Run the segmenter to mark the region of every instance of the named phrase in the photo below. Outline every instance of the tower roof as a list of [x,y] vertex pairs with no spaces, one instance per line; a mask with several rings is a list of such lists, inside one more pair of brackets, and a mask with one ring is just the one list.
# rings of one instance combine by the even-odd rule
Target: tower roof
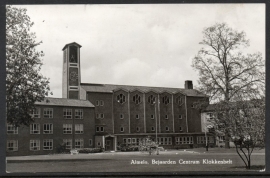
[[77,45],[80,49],[82,46],[75,42],[73,42],[71,43],[66,44],[62,50],[64,50],[66,47],[75,45],[76,47]]

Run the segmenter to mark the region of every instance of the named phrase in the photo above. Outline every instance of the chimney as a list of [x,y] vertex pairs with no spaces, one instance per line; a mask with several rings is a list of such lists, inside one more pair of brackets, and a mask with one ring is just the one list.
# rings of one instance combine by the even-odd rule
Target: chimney
[[186,80],[185,83],[185,89],[193,89],[193,84],[191,80]]

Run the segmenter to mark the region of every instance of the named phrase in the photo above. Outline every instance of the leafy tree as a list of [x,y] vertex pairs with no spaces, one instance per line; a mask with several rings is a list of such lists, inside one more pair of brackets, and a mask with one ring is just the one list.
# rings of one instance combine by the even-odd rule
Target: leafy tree
[[154,152],[156,151],[158,156],[159,152],[158,148],[159,144],[158,143],[154,141],[154,139],[149,136],[146,137],[141,139],[140,138],[139,145],[139,150],[142,151],[147,151],[149,152],[149,156],[150,155]]
[[[244,163],[246,168],[250,169],[251,165],[251,155],[255,147],[263,148],[265,144],[265,102],[264,98],[260,99],[255,99],[247,101],[248,100],[239,100],[235,102],[226,103],[222,102],[212,105],[213,109],[215,113],[215,117],[210,122],[216,126],[216,131],[224,131],[225,126],[227,128],[228,134],[235,145],[236,151]],[[227,117],[224,111],[229,111]]]
[[[240,96],[246,100],[253,99],[258,93],[263,94],[263,91],[265,83],[265,62],[262,57],[261,53],[249,54],[242,54],[245,47],[249,46],[249,40],[247,40],[244,32],[239,32],[234,30],[224,23],[216,24],[203,30],[203,39],[200,43],[204,46],[193,59],[192,67],[199,72],[199,90],[210,96],[211,102],[221,102],[228,103],[236,100]],[[225,138],[225,147],[229,149],[229,130],[226,123],[229,119],[229,110],[223,112],[225,112],[224,126]]]
[[29,32],[34,23],[30,21],[30,17],[26,13],[27,9],[8,6],[6,8],[6,98],[7,118],[7,122],[16,126],[24,125],[28,126],[33,120],[31,113],[35,108],[34,103],[37,101],[42,101],[47,96],[50,89],[49,85],[49,79],[48,79],[40,74],[42,63],[41,59],[45,54],[41,51],[37,51],[36,48],[41,42],[36,42],[35,39],[36,38],[35,33]]

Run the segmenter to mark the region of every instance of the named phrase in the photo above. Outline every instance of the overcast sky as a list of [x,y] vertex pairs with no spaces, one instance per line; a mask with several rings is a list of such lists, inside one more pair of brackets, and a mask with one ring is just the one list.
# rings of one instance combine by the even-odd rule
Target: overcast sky
[[36,33],[37,41],[44,41],[37,50],[43,50],[45,54],[43,61],[42,74],[50,79],[50,85],[53,93],[53,97],[62,97],[62,68],[63,56],[62,49],[66,43],[76,42],[82,46],[81,51],[81,74],[83,83],[93,83],[116,84],[148,86],[176,87],[183,88],[185,80],[193,80],[194,85],[197,85],[198,73],[191,68],[192,60],[202,46],[198,44],[202,39],[202,32],[204,28],[214,25],[216,23],[226,22],[231,27],[240,31],[245,31],[250,42],[249,53],[262,52],[265,57],[265,4],[165,4],[148,4],[146,5],[24,5],[16,6],[27,8],[27,13],[35,24],[31,30]]

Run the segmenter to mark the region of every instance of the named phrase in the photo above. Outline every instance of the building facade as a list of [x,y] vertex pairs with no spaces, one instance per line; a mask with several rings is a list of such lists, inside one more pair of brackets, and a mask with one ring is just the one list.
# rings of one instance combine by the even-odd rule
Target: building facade
[[[201,113],[195,108],[194,103],[203,100],[208,97],[193,88],[192,81],[185,81],[185,88],[176,88],[154,87],[103,84],[81,83],[80,48],[82,46],[74,42],[64,46],[63,51],[62,95],[63,98],[46,98],[50,102],[45,102],[36,103],[37,109],[40,109],[39,117],[35,117],[35,125],[28,128],[19,128],[20,134],[13,132],[8,134],[8,145],[7,149],[10,155],[45,154],[56,152],[57,145],[64,143],[70,148],[83,148],[102,147],[106,150],[117,150],[117,146],[121,144],[132,145],[138,144],[140,139],[149,136],[156,140],[165,148],[181,148],[200,147],[205,145],[205,133],[202,127]],[[46,112],[50,113],[49,107],[52,109],[54,114],[52,119],[46,118]],[[208,135],[209,145],[214,144],[215,141],[213,135]],[[39,145],[43,145],[43,149],[33,150],[33,145]],[[83,109],[83,119],[78,119],[78,113]],[[53,133],[45,133],[51,128],[50,124],[53,124]],[[38,130],[37,133],[31,133],[31,129]],[[49,151],[46,145],[49,145]]]

